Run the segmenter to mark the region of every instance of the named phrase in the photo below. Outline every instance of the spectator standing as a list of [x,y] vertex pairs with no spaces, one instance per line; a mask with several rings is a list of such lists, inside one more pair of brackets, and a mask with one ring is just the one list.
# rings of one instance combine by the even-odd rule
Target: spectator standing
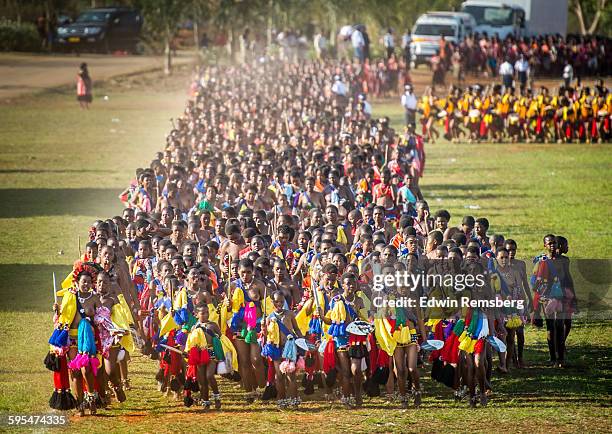
[[362,25],[360,29],[360,32],[361,30],[364,41],[364,59],[369,59],[370,57],[370,40],[366,27]]
[[512,65],[506,57],[504,62],[500,65],[499,72],[502,79],[502,83],[505,89],[508,89],[512,87],[513,77],[514,73],[514,69]]
[[315,35],[313,41],[315,52],[318,59],[322,59],[326,58],[328,43],[327,39],[323,35],[320,29]]
[[529,62],[525,58],[524,54],[520,54],[519,57],[514,66],[517,76],[521,91],[524,91],[527,86],[527,82],[529,73]]
[[358,59],[359,63],[363,63],[365,58],[365,43],[363,35],[360,30],[359,31],[356,27],[351,35],[351,43],[353,47],[354,51],[354,57]]
[[573,80],[573,68],[572,66],[569,62],[564,66],[562,75],[564,82],[564,84],[566,88],[570,87],[571,84]]
[[411,125],[414,127],[416,124],[417,99],[413,92],[413,87],[408,83],[405,87],[405,93],[401,97],[401,104],[404,108],[405,112],[405,123],[407,127]]
[[404,61],[406,64],[406,68],[409,69],[410,61],[411,61],[410,56],[411,56],[410,51],[411,38],[411,34],[409,30],[405,30],[407,31],[402,35],[401,46],[404,59]]
[[82,62],[80,66],[79,71],[77,75],[77,99],[82,109],[89,109],[89,105],[92,101],[92,81],[89,75],[87,63]]
[[46,16],[40,15],[36,20],[36,26],[39,37],[41,41],[41,46],[43,49],[46,48],[47,44],[47,21],[45,17]]
[[393,31],[390,27],[383,37],[383,45],[386,51],[386,56],[388,60],[394,53],[395,47],[393,32]]

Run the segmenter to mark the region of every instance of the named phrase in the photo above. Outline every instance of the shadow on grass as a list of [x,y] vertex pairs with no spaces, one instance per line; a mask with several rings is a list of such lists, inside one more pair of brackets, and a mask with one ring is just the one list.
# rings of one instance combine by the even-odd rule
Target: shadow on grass
[[13,218],[43,216],[76,215],[95,215],[100,212],[102,216],[109,216],[112,210],[118,211],[122,208],[118,198],[119,191],[115,189],[95,188],[78,188],[74,189],[0,189],[0,202],[4,205],[0,210],[0,218]]
[[51,319],[51,310],[53,302],[53,286],[52,273],[55,272],[59,290],[61,282],[71,270],[72,266],[59,265],[25,264],[0,264],[0,311],[7,312],[48,312]]

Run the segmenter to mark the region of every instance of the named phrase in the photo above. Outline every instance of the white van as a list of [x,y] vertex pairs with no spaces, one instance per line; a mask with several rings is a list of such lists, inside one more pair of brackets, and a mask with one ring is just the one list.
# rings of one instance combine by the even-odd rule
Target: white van
[[466,13],[456,12],[429,12],[420,16],[417,20],[412,30],[412,38],[410,46],[411,52],[411,67],[416,68],[419,64],[426,63],[434,56],[439,49],[439,43],[442,36],[445,40],[457,43],[462,41],[465,37],[474,31],[476,23],[472,15]]

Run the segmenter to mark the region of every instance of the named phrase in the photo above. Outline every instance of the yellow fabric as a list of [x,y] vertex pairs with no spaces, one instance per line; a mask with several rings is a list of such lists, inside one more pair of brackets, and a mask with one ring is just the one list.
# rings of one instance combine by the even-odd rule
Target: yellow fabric
[[346,321],[346,311],[345,304],[340,300],[338,300],[334,305],[334,307],[329,314],[329,317],[333,323],[342,323]]
[[216,308],[213,303],[208,303],[209,315],[209,321],[217,323],[219,326],[219,315]]
[[238,371],[238,360],[237,353],[235,348],[229,339],[226,335],[223,334],[219,337],[225,354],[230,353],[231,353],[232,359],[232,367],[234,371]]
[[119,304],[115,304],[111,310],[111,320],[118,328],[128,331],[121,339],[120,344],[130,353],[134,352],[135,347],[133,339],[131,333],[129,332],[130,328],[130,317],[126,316],[124,308]]
[[371,305],[371,301],[363,291],[360,290],[356,292],[356,294],[363,302],[364,308],[366,311],[366,312],[370,310]]
[[397,344],[407,344],[411,342],[411,338],[412,334],[416,334],[416,330],[408,327],[401,326],[394,331],[392,336],[394,340],[395,340]]
[[187,306],[188,302],[188,297],[187,292],[185,288],[182,288],[175,296],[174,300],[173,301],[173,307],[175,310],[179,310]]
[[185,346],[185,352],[189,352],[191,348],[195,347],[200,349],[207,348],[207,342],[206,338],[205,333],[200,327],[195,327],[188,335],[187,340]]
[[429,319],[424,325],[429,327],[433,330],[441,320],[442,319]]
[[232,311],[237,313],[244,304],[244,293],[242,289],[237,287],[236,287],[233,292],[231,301]]
[[345,245],[348,244],[348,240],[345,233],[343,228],[341,227],[343,226],[338,226],[337,229],[337,238],[336,240],[337,242]]
[[180,328],[179,327],[174,320],[174,319],[170,312],[169,311],[161,321],[160,327],[160,331],[159,333],[160,337],[165,335],[171,331],[171,330],[175,330]]
[[460,350],[470,352],[469,349],[471,345],[472,339],[467,337],[460,342],[459,349]]
[[231,317],[231,312],[227,310],[226,306],[222,305],[221,311],[220,313],[219,324],[221,331],[221,335],[225,335],[228,326],[228,322]]
[[312,316],[313,315],[306,315],[306,309],[307,308],[303,307],[302,308],[296,315],[296,320],[298,327],[303,335],[307,333],[309,328],[309,323]]
[[390,356],[392,356],[395,350],[397,343],[393,338],[390,332],[391,326],[386,318],[376,318],[374,321],[375,335],[377,342],[381,349],[386,352]]
[[267,296],[265,300],[265,311],[266,315],[274,311],[274,305],[271,296]]
[[133,316],[131,311],[127,303],[123,294],[119,294],[118,297],[120,306],[124,311],[124,313],[130,325],[135,324]]
[[278,346],[280,345],[280,329],[278,324],[276,320],[271,320],[268,325],[266,338],[269,343]]
[[[72,276],[72,272],[70,272],[62,282],[61,284],[61,288],[63,289],[67,289],[72,287],[73,285]],[[58,295],[60,295],[59,293],[58,291]]]
[[77,310],[77,304],[76,294],[66,291],[63,296],[58,321],[61,324],[66,324],[70,325],[73,321]]

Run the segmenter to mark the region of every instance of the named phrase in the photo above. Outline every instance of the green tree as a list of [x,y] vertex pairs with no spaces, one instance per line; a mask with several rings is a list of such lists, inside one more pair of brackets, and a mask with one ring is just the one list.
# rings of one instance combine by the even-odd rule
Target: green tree
[[172,69],[172,49],[171,44],[174,33],[179,23],[183,18],[186,12],[185,7],[185,2],[178,0],[141,0],[138,2],[141,9],[147,30],[152,33],[151,36],[155,39],[159,39],[163,41],[164,51],[164,73],[170,76]]
[[570,11],[576,19],[580,33],[584,35],[596,34],[598,29],[604,29],[605,33],[610,33],[610,22],[612,19],[612,12],[609,7],[606,8],[608,1],[606,0],[570,0],[569,5]]

